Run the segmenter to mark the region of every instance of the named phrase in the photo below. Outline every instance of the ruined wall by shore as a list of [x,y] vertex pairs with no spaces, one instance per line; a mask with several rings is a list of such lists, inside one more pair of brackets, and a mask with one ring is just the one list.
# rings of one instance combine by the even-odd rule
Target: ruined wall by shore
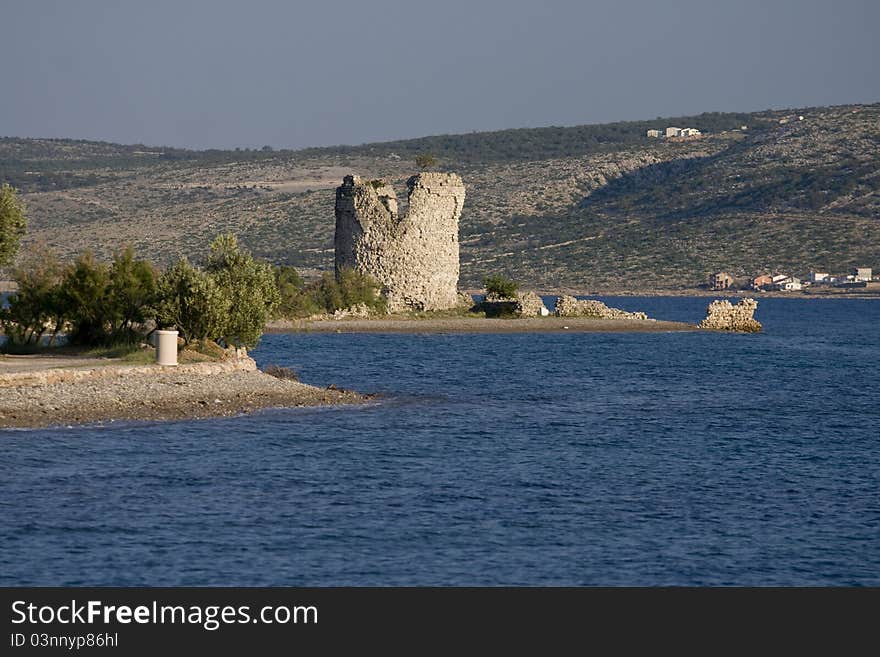
[[745,298],[735,305],[726,300],[716,300],[710,303],[707,308],[707,317],[699,323],[699,328],[717,330],[752,332],[758,332],[762,330],[762,326],[754,317],[758,302],[751,298]]
[[568,295],[564,295],[557,298],[556,307],[556,315],[562,317],[591,317],[605,319],[625,319],[650,320],[645,312],[628,312],[620,309],[609,307],[600,301],[596,300],[580,300]]
[[382,292],[388,300],[389,311],[413,310],[441,310],[454,308],[458,302],[459,254],[458,224],[465,197],[465,187],[458,174],[436,173],[421,173],[408,180],[408,210],[404,216],[400,216],[394,188],[383,181],[365,181],[356,176],[346,176],[336,191],[335,265],[337,272],[343,268],[351,268],[373,277],[382,285]]
[[478,307],[485,312],[487,317],[513,316],[523,318],[538,317],[545,316],[549,314],[541,298],[537,293],[529,291],[518,291],[514,297],[504,297],[489,293]]

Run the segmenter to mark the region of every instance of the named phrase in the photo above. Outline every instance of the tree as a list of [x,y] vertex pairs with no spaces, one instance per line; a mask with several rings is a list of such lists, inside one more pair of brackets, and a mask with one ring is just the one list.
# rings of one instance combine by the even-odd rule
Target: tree
[[70,324],[69,341],[74,344],[83,344],[87,345],[104,344],[108,341],[107,329],[111,314],[107,296],[109,284],[109,270],[106,264],[99,263],[89,250],[78,257],[68,269],[62,282],[60,292],[60,302],[64,307]]
[[319,283],[312,285],[309,291],[316,304],[329,314],[341,309],[345,309],[364,304],[375,314],[384,314],[387,309],[387,299],[380,294],[381,286],[375,279],[352,268],[343,268],[335,275],[326,272]]
[[64,269],[53,250],[38,245],[31,252],[21,265],[13,271],[13,279],[16,283],[18,289],[9,299],[9,307],[0,313],[0,322],[7,337],[13,344],[39,344],[46,333],[50,333],[50,347],[63,325],[65,312],[60,301],[60,292]]
[[310,291],[306,289],[302,278],[293,266],[275,266],[273,270],[281,301],[276,309],[276,316],[292,318],[307,317],[322,311]]
[[515,282],[500,275],[491,275],[484,279],[484,285],[486,289],[487,295],[492,295],[504,298],[514,298],[517,292],[519,285]]
[[132,342],[139,337],[137,327],[146,321],[145,309],[153,302],[156,291],[156,274],[154,268],[147,260],[135,260],[132,248],[128,246],[116,255],[110,268],[107,295],[111,321],[110,342]]
[[122,342],[132,342],[139,337],[138,330],[145,321],[144,307],[151,301],[155,291],[155,274],[149,262],[135,259],[130,248],[118,253],[110,267],[97,261],[89,251],[80,255],[72,265],[62,266],[54,252],[38,245],[12,273],[19,289],[10,300],[10,306],[3,319],[4,326],[13,343],[38,344],[46,333],[50,335],[50,347],[59,332],[68,324],[70,343],[85,345],[110,345]]
[[16,189],[5,183],[0,188],[0,267],[10,264],[17,254],[21,239],[26,232],[26,221],[23,203],[17,198]]
[[248,253],[240,248],[236,236],[230,233],[218,236],[211,245],[211,250],[206,265],[206,270],[230,301],[230,307],[219,336],[225,343],[240,346],[256,346],[267,322],[273,315],[280,302],[280,296],[271,265],[257,261]]
[[219,288],[212,277],[192,265],[184,258],[173,265],[159,278],[152,313],[159,328],[176,328],[187,345],[195,340],[215,339],[220,336],[230,308],[230,300]]
[[417,154],[414,161],[419,170],[427,170],[436,167],[438,164],[438,160],[434,155],[427,153]]

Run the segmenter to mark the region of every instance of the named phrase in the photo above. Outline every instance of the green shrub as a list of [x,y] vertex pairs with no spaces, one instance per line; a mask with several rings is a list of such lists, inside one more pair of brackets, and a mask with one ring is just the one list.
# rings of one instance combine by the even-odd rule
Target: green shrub
[[268,319],[273,316],[280,303],[280,295],[272,267],[268,263],[256,261],[250,254],[240,248],[236,237],[232,234],[224,234],[214,239],[206,266],[206,270],[230,301],[230,306],[218,338],[227,344],[253,347],[258,343]]
[[322,308],[311,293],[307,290],[301,277],[293,266],[278,266],[274,268],[275,281],[278,288],[280,301],[275,313],[276,317],[295,318],[308,317],[322,312]]
[[5,266],[13,261],[18,251],[20,241],[26,230],[26,222],[23,205],[16,195],[16,190],[8,184],[4,183],[0,188],[0,266]]
[[[199,270],[184,259],[175,264],[159,278],[150,262],[136,259],[130,247],[118,253],[110,266],[97,261],[91,252],[82,253],[71,266],[62,267],[53,253],[37,249],[13,275],[20,289],[10,298],[10,307],[0,312],[0,322],[11,346],[38,345],[46,334],[52,335],[50,342],[66,327],[70,344],[94,347],[110,347],[122,344],[135,344],[143,338],[149,320],[154,319],[158,328],[177,328],[187,345],[194,341],[221,341],[225,344],[255,346],[267,321],[278,308],[280,299],[276,276],[269,264],[256,261],[247,253],[241,251],[234,235],[222,235],[212,243],[206,271]],[[290,267],[278,276],[293,291],[303,282]]]
[[46,334],[51,346],[59,332],[66,328],[71,344],[106,347],[118,344],[136,342],[143,337],[143,326],[147,318],[144,313],[145,306],[152,301],[155,290],[155,272],[148,262],[135,259],[130,248],[118,253],[111,266],[98,262],[90,252],[82,253],[71,266],[63,267],[52,250],[37,247],[12,274],[19,287],[3,317],[4,330],[13,344],[39,344]]
[[65,311],[61,303],[60,291],[64,270],[54,251],[43,247],[37,247],[28,256],[20,266],[13,270],[13,279],[17,285],[17,290],[9,299],[9,307],[0,312],[0,323],[7,338],[9,346],[22,345],[39,345],[44,335],[48,334],[50,347],[63,326]]
[[515,282],[500,275],[489,275],[483,280],[487,295],[493,295],[505,298],[514,298],[517,292],[519,285]]
[[134,259],[133,249],[129,246],[115,256],[109,272],[109,283],[106,295],[110,317],[109,342],[113,344],[138,342],[143,336],[143,326],[147,318],[146,309],[153,303],[156,292],[157,278],[155,270],[149,261]]
[[157,287],[156,300],[151,314],[155,317],[158,328],[176,328],[187,345],[196,340],[213,340],[222,334],[224,325],[230,310],[230,299],[221,290],[211,276],[193,266],[186,259],[182,259],[167,270],[159,279]]
[[318,306],[326,312],[331,313],[341,309],[345,309],[364,303],[374,314],[384,314],[387,309],[387,300],[380,294],[381,286],[374,278],[350,268],[345,268],[340,270],[335,277],[331,274],[325,273],[320,281],[308,288],[308,292]]
[[65,274],[60,291],[60,304],[64,307],[69,327],[68,337],[71,344],[88,345],[102,345],[109,341],[109,325],[113,315],[108,296],[110,280],[108,266],[97,261],[91,252],[87,251],[79,256]]

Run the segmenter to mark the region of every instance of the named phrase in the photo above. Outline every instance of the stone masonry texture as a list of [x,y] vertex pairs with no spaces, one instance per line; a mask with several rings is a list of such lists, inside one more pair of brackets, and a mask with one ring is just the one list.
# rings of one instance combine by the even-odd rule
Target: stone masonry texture
[[458,302],[459,254],[458,225],[465,197],[465,187],[457,173],[419,173],[408,180],[408,209],[404,216],[399,215],[395,190],[382,180],[366,181],[356,176],[346,176],[336,191],[335,267],[337,272],[344,268],[351,268],[375,278],[382,286],[382,294],[387,298],[389,311],[416,310],[442,310],[454,308]]
[[745,298],[733,306],[728,300],[716,300],[710,303],[707,308],[707,316],[698,326],[704,329],[749,332],[761,332],[762,326],[754,317],[758,302],[751,298]]
[[628,312],[620,309],[609,307],[600,301],[596,300],[581,300],[569,295],[564,295],[557,298],[556,307],[556,315],[560,317],[593,317],[603,319],[628,319],[653,321],[643,312]]

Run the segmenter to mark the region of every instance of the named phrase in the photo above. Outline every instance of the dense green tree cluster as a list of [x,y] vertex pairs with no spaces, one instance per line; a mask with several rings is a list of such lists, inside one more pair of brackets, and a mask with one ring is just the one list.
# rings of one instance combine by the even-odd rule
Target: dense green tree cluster
[[17,281],[18,290],[10,299],[10,307],[0,311],[0,324],[8,339],[15,344],[35,344],[40,342],[45,334],[49,334],[51,343],[64,324],[66,312],[61,296],[61,284],[64,277],[64,269],[54,252],[39,245],[29,253],[21,264],[13,270],[13,278]]
[[79,256],[74,262],[64,266],[53,252],[40,246],[31,251],[12,273],[19,290],[10,297],[8,307],[0,312],[0,325],[12,345],[40,345],[47,337],[50,346],[60,332],[65,332],[70,343],[89,346],[107,346],[134,344],[144,339],[154,328],[177,329],[186,344],[209,340],[223,345],[256,346],[267,321],[274,317],[303,317],[364,304],[375,313],[385,313],[386,302],[376,281],[353,270],[342,270],[337,277],[329,274],[307,285],[293,267],[275,267],[255,259],[240,247],[235,235],[227,234],[215,238],[203,269],[183,258],[160,275],[148,261],[136,259],[130,247],[119,252],[110,264],[99,262],[90,251]]
[[147,305],[155,299],[156,274],[149,262],[135,259],[132,250],[128,248],[118,253],[110,265],[98,262],[91,253],[83,253],[71,265],[63,266],[53,252],[47,249],[37,248],[12,272],[18,288],[0,317],[4,332],[13,344],[39,344],[47,334],[51,345],[60,331],[66,330],[70,343],[85,345],[108,345],[132,342],[142,337],[141,328],[148,318]]
[[280,296],[271,265],[256,260],[239,246],[237,238],[232,234],[224,234],[217,237],[212,244],[204,270],[198,269],[184,259],[172,266],[159,280],[154,314],[158,328],[176,328],[187,343],[197,340],[211,340],[228,345],[253,347],[258,343],[267,320],[275,314],[280,302]]
[[7,265],[13,261],[17,253],[21,239],[26,232],[26,222],[23,205],[17,196],[16,190],[4,182],[0,188],[0,267]]
[[36,248],[12,274],[18,288],[0,315],[3,331],[12,344],[40,344],[47,335],[51,344],[62,330],[73,345],[104,346],[134,343],[143,339],[152,328],[176,328],[187,343],[197,340],[210,340],[229,345],[256,346],[267,320],[279,309],[280,297],[271,266],[242,251],[234,235],[222,235],[212,243],[210,255],[203,270],[183,259],[160,275],[148,261],[136,259],[131,247],[119,252],[109,264],[100,262],[89,252],[82,254],[71,264],[63,266],[52,251]]

